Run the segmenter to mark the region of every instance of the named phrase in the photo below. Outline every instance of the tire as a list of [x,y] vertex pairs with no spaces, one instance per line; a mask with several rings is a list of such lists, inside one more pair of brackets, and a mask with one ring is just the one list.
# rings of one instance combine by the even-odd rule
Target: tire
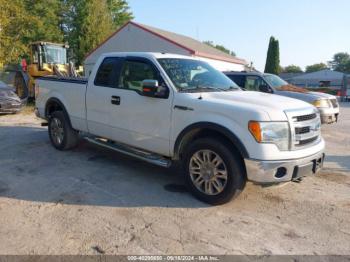
[[48,126],[48,131],[50,140],[52,145],[57,149],[62,151],[71,149],[77,146],[79,141],[78,132],[74,130],[71,126],[69,121],[64,112],[60,111],[56,111],[52,113],[49,119]]
[[246,176],[244,166],[238,153],[227,147],[224,142],[219,139],[211,138],[201,138],[196,140],[187,147],[184,156],[184,167],[183,165],[186,183],[191,193],[198,199],[206,203],[213,205],[218,205],[226,203],[235,198],[243,191],[246,181]]

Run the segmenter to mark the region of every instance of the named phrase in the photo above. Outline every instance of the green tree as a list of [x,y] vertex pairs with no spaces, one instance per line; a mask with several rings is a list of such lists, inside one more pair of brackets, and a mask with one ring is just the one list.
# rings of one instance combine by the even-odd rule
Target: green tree
[[24,40],[27,42],[40,41],[55,42],[62,43],[64,35],[61,28],[62,20],[62,4],[61,0],[23,0],[24,2],[27,14],[31,16],[31,34],[29,38]]
[[78,38],[79,44],[79,48],[77,51],[77,62],[80,64],[83,60],[84,56],[91,50],[104,40],[112,32],[114,28],[112,19],[110,14],[108,11],[108,7],[105,0],[92,0],[86,3],[86,14],[84,18],[81,26],[81,30]]
[[132,15],[126,2],[121,0],[64,0],[64,10],[66,10],[64,16],[64,26],[63,26],[65,37],[73,51],[73,57],[78,65],[82,64],[83,61],[86,54],[94,48],[127,21],[132,19]]
[[63,42],[63,34],[59,26],[61,22],[60,14],[61,6],[61,0],[15,0],[11,1],[5,0],[0,0],[0,62],[5,64],[18,63],[21,57],[28,57],[30,52],[29,47],[30,42],[40,41]]
[[336,71],[347,73],[350,73],[350,56],[348,53],[344,52],[338,52],[340,53],[336,53],[333,57],[333,60],[329,63],[332,69]]
[[213,43],[213,41],[206,41],[202,42],[204,43],[223,52],[229,54],[233,56],[236,56],[235,52],[230,50],[231,49],[229,49],[222,45],[218,45]]
[[0,0],[0,63],[4,64],[15,63],[19,63],[19,58],[28,52],[28,47],[25,40],[31,37],[32,31],[31,27],[31,23],[32,17],[27,13],[25,5],[22,0],[15,0],[11,1],[5,0]]
[[306,69],[305,72],[308,73],[314,72],[326,69],[328,68],[326,64],[322,63],[318,63],[316,64],[311,65],[307,66],[306,65]]
[[268,50],[267,55],[266,63],[264,72],[267,73],[275,74],[279,74],[280,70],[280,66],[279,49],[279,41],[272,36],[270,38]]
[[294,65],[291,65],[287,66],[281,69],[281,72],[288,73],[301,73],[303,72],[301,68],[298,66]]
[[0,64],[17,63],[21,57],[29,56],[29,43],[36,41],[61,42],[69,42],[75,58],[78,63],[81,63],[85,54],[102,41],[113,31],[133,17],[125,0],[16,0],[0,0]]
[[134,18],[129,6],[126,0],[107,0],[108,9],[110,10],[111,16],[114,24],[116,28],[120,27],[121,26],[130,20]]

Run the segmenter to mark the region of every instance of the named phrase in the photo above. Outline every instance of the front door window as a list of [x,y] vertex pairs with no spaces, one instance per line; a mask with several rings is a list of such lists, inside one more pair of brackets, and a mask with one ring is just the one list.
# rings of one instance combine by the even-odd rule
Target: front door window
[[265,85],[267,85],[266,84],[261,77],[255,76],[247,76],[245,84],[245,90],[250,91],[260,91],[260,86]]

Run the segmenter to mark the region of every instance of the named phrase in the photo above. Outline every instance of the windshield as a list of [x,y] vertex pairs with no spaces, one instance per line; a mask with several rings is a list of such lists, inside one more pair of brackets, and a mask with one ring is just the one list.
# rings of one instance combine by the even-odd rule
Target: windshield
[[288,84],[288,83],[279,77],[275,75],[264,75],[264,78],[272,87],[277,89],[283,86],[289,85]]
[[222,73],[218,71],[205,62],[196,60],[189,59],[167,58],[157,59],[175,86],[179,91],[203,91],[203,89],[207,90],[216,91],[225,91],[234,89],[239,91],[239,87],[231,80]]
[[66,52],[66,48],[60,46],[50,45],[45,45],[44,48],[45,59],[44,62],[47,63],[62,64],[66,64],[66,56],[67,56]]

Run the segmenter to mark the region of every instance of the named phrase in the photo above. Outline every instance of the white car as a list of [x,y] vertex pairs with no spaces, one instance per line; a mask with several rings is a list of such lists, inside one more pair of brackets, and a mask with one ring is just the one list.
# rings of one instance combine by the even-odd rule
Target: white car
[[48,121],[49,136],[53,146],[60,150],[70,149],[77,145],[80,136],[93,143],[110,148],[160,166],[168,167],[175,162],[180,162],[186,182],[192,193],[201,200],[211,204],[225,203],[240,193],[243,189],[247,180],[257,183],[277,183],[297,180],[304,176],[315,174],[323,165],[325,143],[321,136],[319,112],[315,107],[300,100],[269,94],[244,91],[222,73],[216,70],[206,63],[187,56],[158,53],[109,53],[101,56],[95,66],[88,80],[51,77],[45,77],[38,80],[36,86],[36,111],[38,116]]

